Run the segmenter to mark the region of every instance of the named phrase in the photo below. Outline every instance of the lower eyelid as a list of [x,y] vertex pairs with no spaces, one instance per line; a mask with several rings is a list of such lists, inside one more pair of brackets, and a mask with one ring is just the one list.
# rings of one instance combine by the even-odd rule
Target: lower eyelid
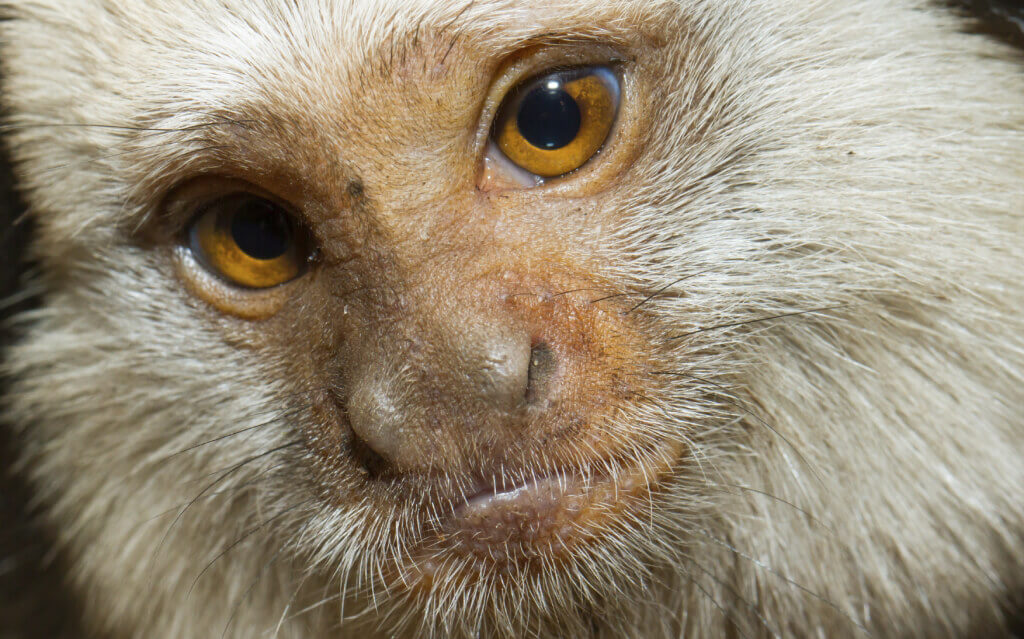
[[175,262],[179,277],[191,294],[207,303],[222,313],[247,320],[255,320],[269,317],[283,308],[293,294],[293,283],[262,289],[245,289],[232,285],[208,270],[196,257],[188,247],[180,246],[175,249]]
[[529,172],[512,162],[501,150],[493,140],[489,140],[484,154],[482,175],[477,187],[484,191],[529,188],[539,186],[545,182],[544,178]]

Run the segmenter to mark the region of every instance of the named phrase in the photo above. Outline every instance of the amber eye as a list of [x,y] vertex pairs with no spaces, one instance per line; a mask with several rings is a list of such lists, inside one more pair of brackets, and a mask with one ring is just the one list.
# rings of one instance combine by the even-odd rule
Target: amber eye
[[621,95],[618,75],[607,67],[588,67],[553,72],[528,81],[513,91],[500,108],[492,136],[499,149],[514,163],[523,169],[541,177],[555,177],[573,171],[581,166],[600,150],[615,123]]
[[189,229],[189,242],[191,250],[201,263],[221,277],[238,286],[256,289],[268,288],[288,282],[301,274],[308,259],[310,245],[307,235],[280,205],[250,193],[235,193],[213,201],[202,210]]

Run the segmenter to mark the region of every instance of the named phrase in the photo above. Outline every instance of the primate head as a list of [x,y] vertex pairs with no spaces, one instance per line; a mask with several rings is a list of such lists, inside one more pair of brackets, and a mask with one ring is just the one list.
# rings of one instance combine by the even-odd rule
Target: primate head
[[85,637],[565,637],[1006,636],[1024,578],[1024,329],[1020,272],[1024,247],[1024,81],[1019,50],[975,32],[950,8],[909,0],[394,2],[362,0],[38,0],[0,3],[5,139],[33,230],[26,288],[38,302],[11,320],[18,336],[3,356],[12,458]]

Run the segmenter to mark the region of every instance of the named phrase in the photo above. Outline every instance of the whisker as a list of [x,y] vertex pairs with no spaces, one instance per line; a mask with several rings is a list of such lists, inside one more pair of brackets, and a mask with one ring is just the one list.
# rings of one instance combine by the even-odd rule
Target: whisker
[[[315,405],[315,402],[308,402],[297,406],[282,409],[277,407],[253,413],[248,417],[257,417],[277,413],[274,418],[221,435],[210,439],[192,444],[176,452],[159,459],[156,463],[163,463],[175,457],[206,445],[218,442],[231,437],[278,423],[282,420],[294,415],[299,414]],[[280,400],[289,400],[298,396],[327,391],[328,387],[317,387],[276,396]]]
[[311,498],[293,505],[246,531],[218,553],[200,572],[194,579],[187,592],[186,599],[188,598],[198,582],[201,578],[216,562],[245,540],[268,525],[300,507],[315,501],[315,498]]
[[862,631],[868,637],[872,636],[868,629],[838,606],[838,604],[781,573],[725,541],[718,538],[703,530],[695,529],[691,531],[707,538],[716,544],[728,549],[737,556],[750,562],[755,566],[776,577],[832,608]]
[[[159,460],[160,464],[178,456],[197,449],[203,446],[222,441],[231,437],[279,423],[281,419],[300,413],[313,406],[313,402],[298,407],[287,409],[283,411],[272,419],[250,426],[207,440],[190,445]],[[256,413],[254,416],[270,413],[280,409],[272,409],[261,413]]]
[[659,375],[684,376],[713,386],[723,391],[724,395],[719,396],[722,401],[740,410],[756,420],[787,445],[797,456],[804,465],[814,476],[819,483],[824,483],[814,467],[793,443],[763,418],[731,396],[731,392],[725,386],[708,379],[687,373],[668,371],[656,371],[651,374]]
[[739,627],[739,625],[734,621],[729,613],[714,597],[692,574],[688,574],[689,580],[722,614],[726,622],[744,639],[750,639]]
[[305,614],[313,611],[337,599],[341,598],[341,593],[336,593],[329,596],[325,596],[319,600],[293,613],[288,619],[294,619]]
[[681,554],[680,557],[688,561],[692,564],[716,583],[727,590],[740,601],[749,608],[752,613],[757,617],[763,626],[773,637],[777,638],[781,636],[767,620],[748,599],[741,595],[738,590],[730,585],[694,559],[690,555]]
[[621,314],[624,316],[630,314],[660,295],[673,286],[681,282],[703,274],[709,272],[706,270],[700,272],[691,274],[680,278],[667,284],[651,293],[638,303],[626,311]]
[[590,291],[599,291],[603,289],[592,287],[583,287],[581,288],[571,289],[557,293],[552,294],[551,297],[559,297],[567,295],[573,293],[577,292]]
[[823,528],[834,537],[837,532],[830,526],[821,520],[817,518],[807,510],[793,503],[775,495],[765,491],[746,486],[734,484],[715,484],[710,482],[706,484],[712,487],[727,488],[733,488],[761,495],[792,508],[809,518],[815,524]]
[[634,295],[633,293],[615,293],[599,298],[594,299],[588,301],[588,304],[596,304],[596,303],[620,297],[628,297]]
[[[248,481],[225,490],[213,492],[202,497],[202,499],[212,499],[219,496],[230,494],[237,494],[245,489],[258,484],[262,479],[281,467],[288,465],[288,461],[273,465],[254,477],[253,481]],[[144,525],[151,522],[166,516],[186,506],[186,504],[178,504],[156,514],[136,524],[132,529],[133,532]]]
[[234,606],[222,632],[221,638],[225,637],[227,633],[241,609],[241,605],[247,600],[261,579],[264,573],[271,565],[277,561],[284,549],[284,545],[281,545],[271,558],[258,570],[256,576],[244,593],[240,596],[238,601]]
[[306,570],[299,581],[298,585],[293,589],[292,594],[289,598],[280,616],[270,639],[277,639],[284,624],[290,618],[288,614],[309,577],[312,575],[312,571]]
[[155,566],[155,562],[171,531],[189,509],[210,490],[218,484],[245,466],[252,462],[280,451],[301,444],[302,440],[296,440],[250,457],[223,472],[221,476],[209,484],[187,504],[178,514],[168,527],[157,546],[151,559],[151,564]]
[[257,121],[253,119],[242,120],[210,115],[220,119],[220,121],[201,123],[184,127],[151,127],[95,123],[51,123],[9,124],[0,126],[0,132],[55,128],[91,128],[113,130],[128,132],[173,133],[186,133],[218,126],[240,126],[246,128]]

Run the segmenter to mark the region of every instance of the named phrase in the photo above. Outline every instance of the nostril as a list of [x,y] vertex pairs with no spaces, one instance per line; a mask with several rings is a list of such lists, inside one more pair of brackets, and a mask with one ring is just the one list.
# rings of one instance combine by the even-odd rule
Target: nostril
[[524,398],[528,405],[536,404],[547,394],[551,379],[554,373],[556,362],[554,353],[546,343],[541,342],[531,348],[527,377],[526,389]]
[[353,431],[351,431],[350,444],[351,453],[369,479],[378,479],[388,473],[390,466],[385,458],[377,452]]

